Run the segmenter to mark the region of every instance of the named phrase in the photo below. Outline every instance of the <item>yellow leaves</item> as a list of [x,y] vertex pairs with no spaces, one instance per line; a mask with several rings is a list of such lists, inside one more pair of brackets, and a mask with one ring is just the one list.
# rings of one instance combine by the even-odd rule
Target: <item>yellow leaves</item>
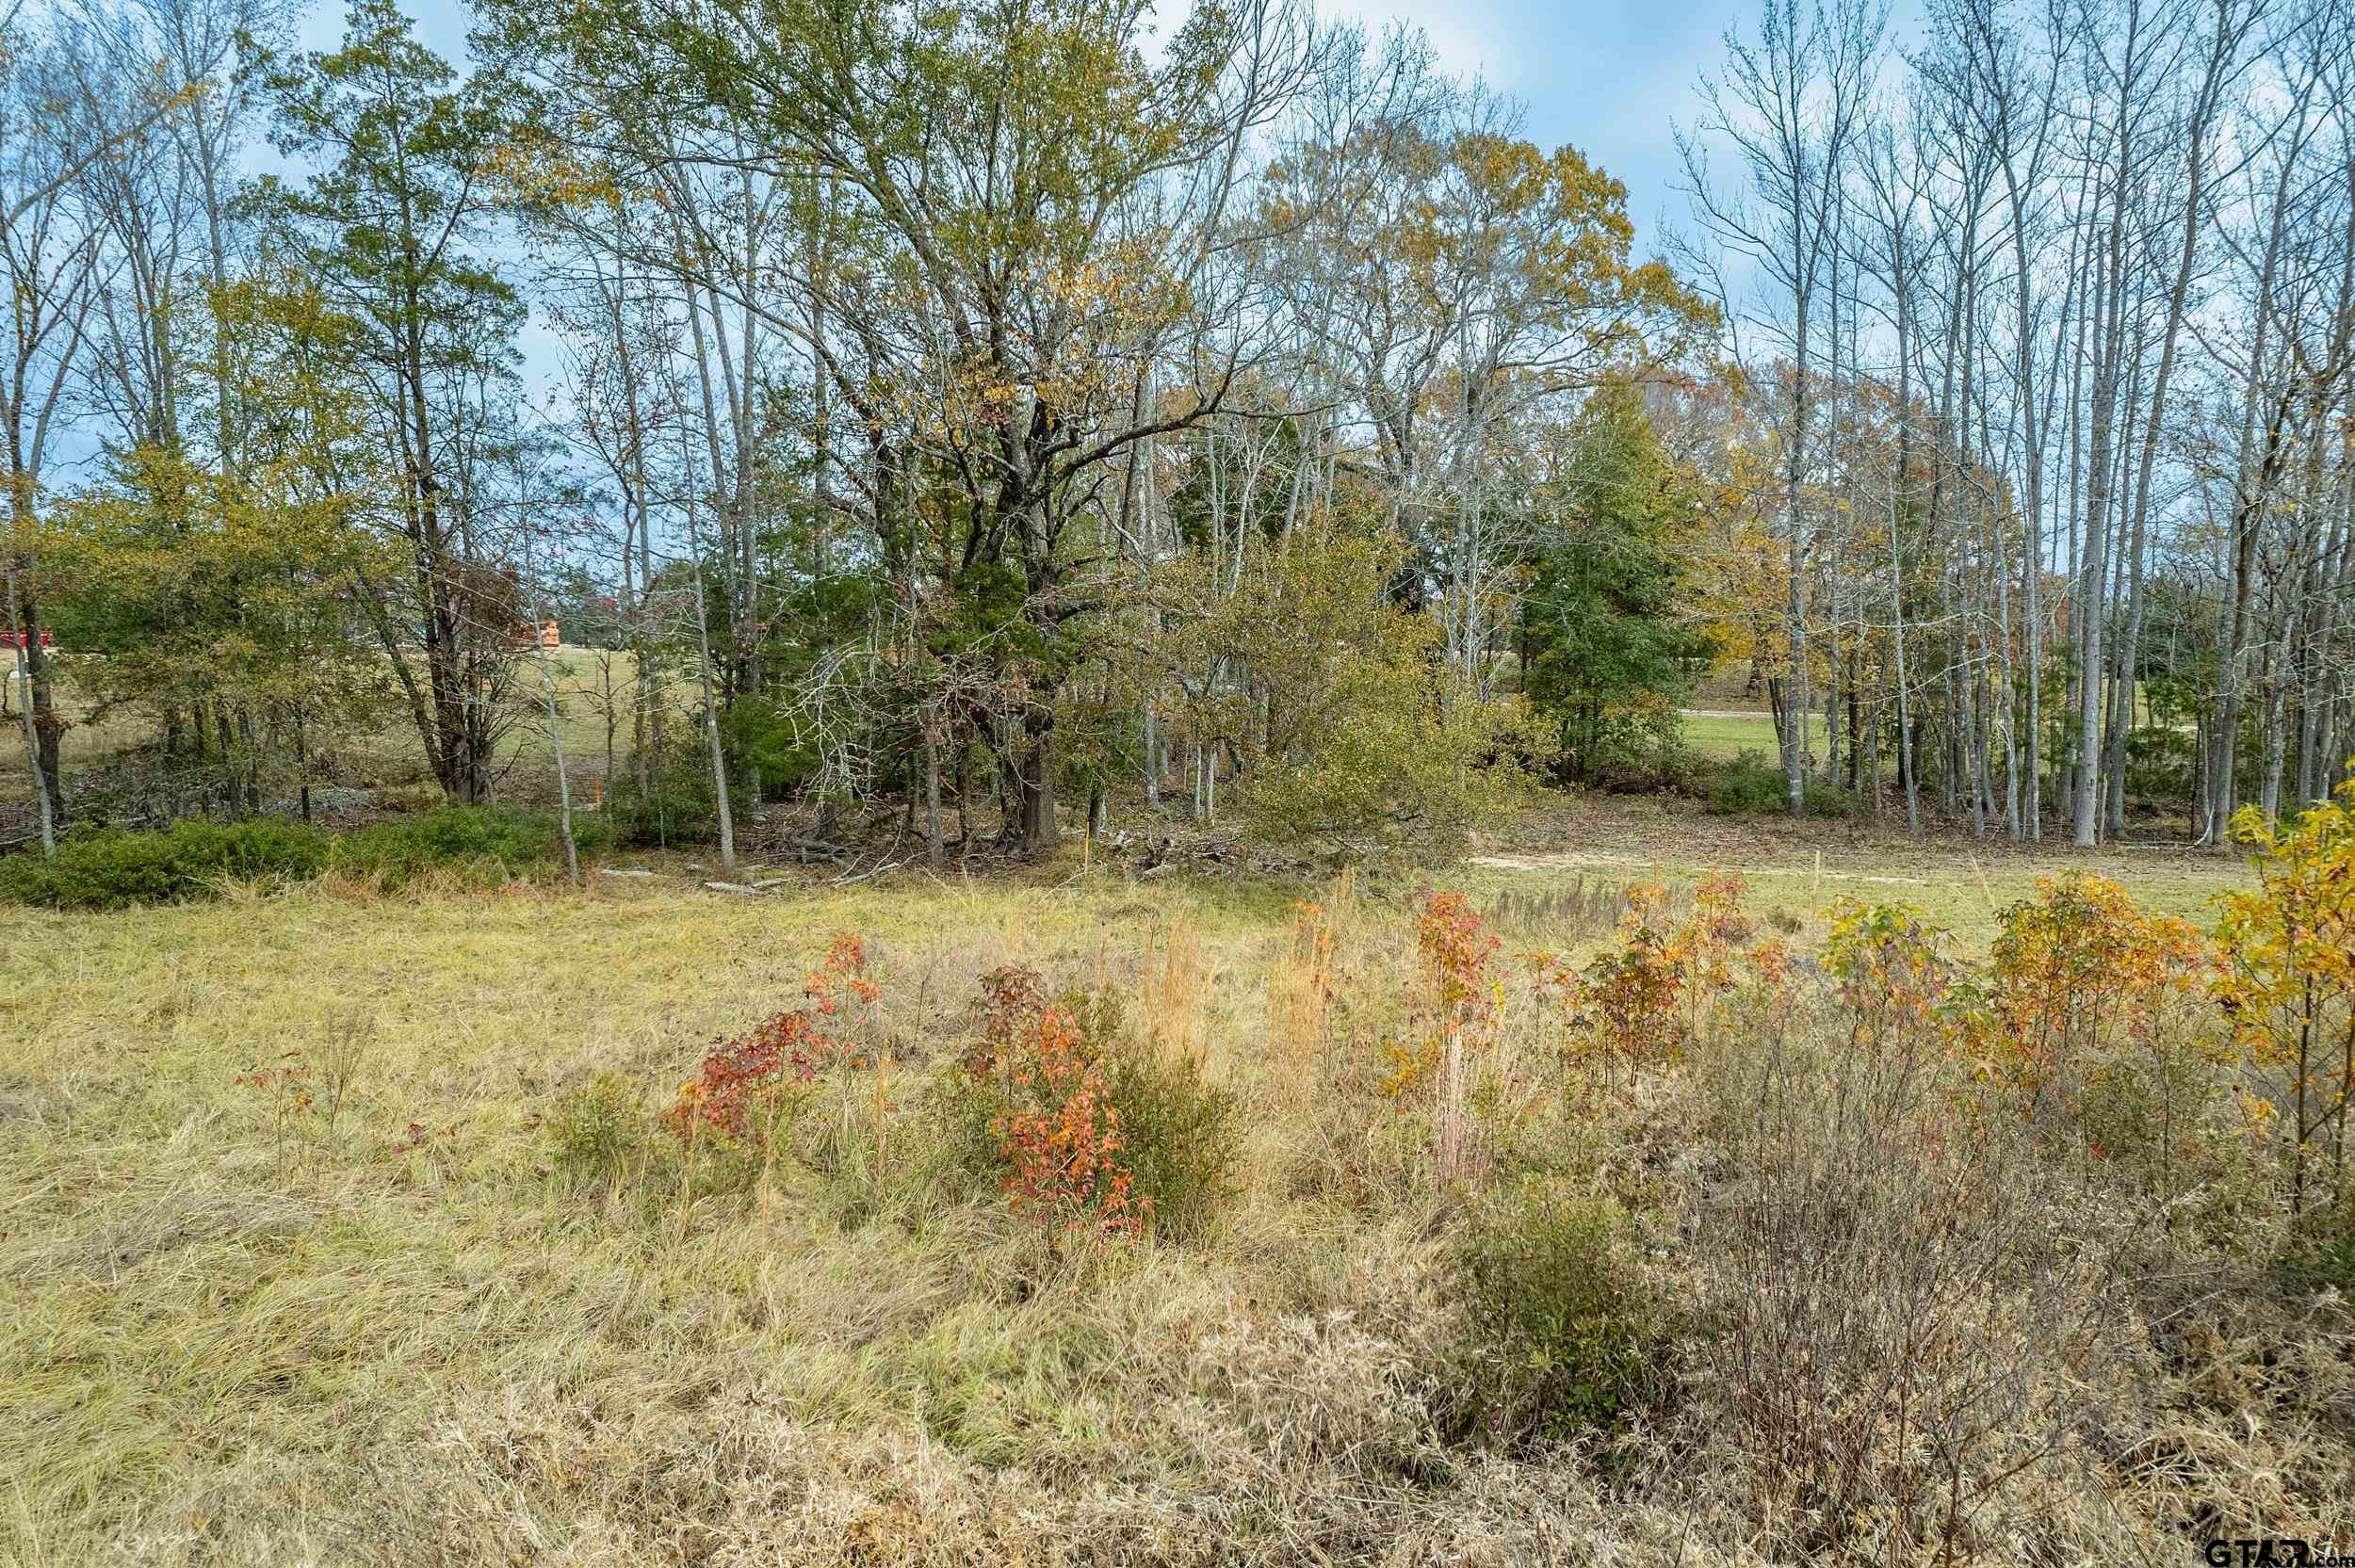
[[623,202],[626,194],[609,171],[583,160],[572,143],[532,135],[526,126],[488,148],[482,171],[488,186],[511,203],[600,209]]
[[[2247,807],[2233,821],[2233,836],[2252,849],[2258,889],[2226,896],[2218,931],[2229,961],[2216,983],[2217,995],[2233,1018],[2236,1036],[2261,1060],[2273,1065],[2298,1063],[2300,1074],[2309,1074],[2316,1033],[2344,1028],[2355,1039],[2355,780],[2341,784],[2331,800],[2279,822]],[[2341,1080],[2331,1091],[2344,1098],[2355,1087]]]

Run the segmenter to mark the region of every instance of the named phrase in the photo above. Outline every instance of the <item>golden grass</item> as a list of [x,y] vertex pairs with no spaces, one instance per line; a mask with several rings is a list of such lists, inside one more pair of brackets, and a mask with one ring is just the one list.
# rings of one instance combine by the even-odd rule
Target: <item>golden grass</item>
[[[1576,1449],[1518,1455],[1451,1443],[1433,1424],[1447,1374],[1446,1199],[1427,1188],[1398,1117],[1329,1086],[1392,1026],[1413,967],[1401,877],[1326,895],[1335,946],[1319,958],[1289,919],[1296,888],[1134,882],[1102,876],[1021,886],[919,879],[755,901],[593,878],[587,889],[392,897],[323,888],[101,917],[7,912],[15,961],[0,981],[0,1563],[479,1564],[1789,1560],[1787,1542],[1715,1461],[1660,1461],[1649,1491],[1621,1492]],[[1090,1271],[1056,1262],[994,1196],[949,1181],[924,1116],[928,1074],[956,1055],[977,974],[1014,962],[1130,993],[1133,1018],[1238,1093],[1246,1109],[1242,1188],[1199,1242],[1150,1244]],[[810,962],[839,930],[863,932],[886,977],[885,1010],[906,1063],[885,1189],[781,1169],[774,1199],[688,1172],[651,1123],[710,1042],[797,1000]],[[551,1119],[602,1074],[628,1085],[638,1140],[613,1169],[575,1169],[551,1141]],[[1601,1158],[1672,1194],[1701,1178],[1665,1090]],[[2216,1478],[2257,1473],[2230,1451],[2244,1406],[2292,1420],[2275,1389],[2184,1416],[2169,1384],[2166,1438]],[[2078,1550],[2165,1516],[2042,1480],[2053,1494],[2020,1516]],[[234,1079],[293,1052],[314,1070],[307,1115]],[[2293,1466],[2272,1480],[2282,1512],[2313,1505],[2318,1482]],[[2247,1346],[2191,1358],[2205,1373],[2254,1365]]]
[[[321,891],[83,920],[10,912],[22,962],[0,978],[1,1110],[0,1448],[15,1456],[0,1558],[79,1563],[106,1547],[130,1560],[349,1560],[424,1520],[444,1533],[524,1489],[561,1497],[629,1447],[638,1462],[693,1443],[704,1409],[953,1446],[963,1463],[1137,1464],[1172,1442],[1157,1416],[1179,1387],[1114,1375],[1138,1339],[1215,1334],[1236,1294],[1279,1303],[1327,1265],[1324,1241],[1145,1258],[1075,1317],[1022,1271],[1027,1252],[993,1200],[935,1206],[913,1189],[885,1222],[849,1228],[828,1194],[794,1191],[761,1232],[738,1194],[582,1190],[552,1172],[539,1123],[564,1090],[616,1070],[663,1100],[707,1042],[796,998],[809,962],[838,929],[866,932],[889,970],[895,1026],[921,1051],[957,1035],[974,975],[1008,962],[1134,981],[1147,939],[1161,1013],[1233,1082],[1250,1078],[1257,996],[1211,982],[1213,957],[1254,948],[1264,922],[1222,895],[946,886],[917,893],[853,890],[774,903],[636,891],[355,899]],[[315,1071],[311,1113],[282,1119],[270,1094],[231,1081],[299,1049]],[[518,1421],[564,1427],[549,1451],[482,1453],[486,1434]],[[350,1091],[332,1120],[317,1069],[338,1050],[353,1058]],[[724,1513],[724,1497],[643,1502],[648,1509]],[[585,1547],[609,1524],[586,1515],[563,1531]],[[1268,1222],[1247,1204],[1230,1220],[1242,1232]],[[414,1153],[394,1151],[414,1122],[427,1135]]]

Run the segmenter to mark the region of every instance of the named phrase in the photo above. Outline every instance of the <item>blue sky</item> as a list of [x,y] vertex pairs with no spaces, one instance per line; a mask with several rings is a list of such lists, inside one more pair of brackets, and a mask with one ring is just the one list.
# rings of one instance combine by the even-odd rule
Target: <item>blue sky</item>
[[1393,17],[1423,29],[1448,70],[1479,76],[1526,105],[1525,137],[1549,149],[1567,142],[1625,185],[1641,251],[1653,249],[1662,222],[1682,224],[1686,202],[1672,188],[1680,171],[1670,126],[1697,118],[1697,75],[1723,57],[1723,35],[1730,23],[1748,26],[1756,0],[1590,0],[1579,5],[1536,0],[1327,0],[1323,12],[1376,25]]

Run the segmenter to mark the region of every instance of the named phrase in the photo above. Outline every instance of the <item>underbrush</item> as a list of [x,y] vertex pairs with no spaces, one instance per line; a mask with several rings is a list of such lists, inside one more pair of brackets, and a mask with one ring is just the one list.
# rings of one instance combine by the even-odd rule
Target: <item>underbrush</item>
[[51,859],[28,852],[0,860],[0,899],[64,910],[102,910],[209,896],[222,881],[300,880],[317,876],[328,863],[332,841],[324,832],[297,823],[262,819],[223,825],[192,819],[154,832],[109,829],[67,833]]
[[[0,1447],[19,1462],[0,1557],[78,1562],[385,1561],[640,1563],[1258,1562],[1835,1561],[2196,1560],[2208,1539],[2322,1539],[2355,1523],[2355,1325],[2345,1298],[2344,1083],[2300,1036],[2340,1039],[2338,839],[2273,848],[2255,899],[2217,937],[2157,919],[2094,880],[2057,881],[2006,912],[1993,949],[1968,953],[1906,910],[1845,904],[1809,952],[1748,918],[1734,877],[1685,890],[1610,883],[1481,910],[1460,893],[1333,882],[1270,920],[1265,897],[1113,881],[1026,889],[838,890],[777,903],[620,890],[424,905],[292,897],[88,923],[70,973],[33,969],[0,1008],[41,1050],[0,1060],[0,1184],[20,1194],[0,1241]],[[323,975],[344,994],[332,1021],[312,1001]]]
[[[106,910],[214,897],[228,884],[302,881],[331,873],[394,890],[430,873],[460,883],[482,885],[562,870],[560,825],[553,815],[512,808],[443,806],[414,816],[396,818],[339,835],[299,822],[265,817],[226,824],[189,819],[157,831],[103,829],[67,833],[53,859],[27,852],[0,860],[0,899],[63,910]],[[610,848],[612,832],[598,817],[576,817],[575,839],[583,857]]]
[[[379,879],[387,887],[398,887],[426,873],[436,872],[492,882],[561,870],[563,856],[560,824],[553,814],[511,807],[470,807],[445,805],[421,814],[381,821],[336,838],[332,864],[340,874]],[[574,816],[573,831],[577,851],[586,859],[612,848],[614,831],[597,813]]]
[[[1710,810],[1717,815],[1778,814],[1789,811],[1789,784],[1780,765],[1756,750],[1745,750],[1708,779],[1704,799]],[[1809,816],[1838,817],[1853,815],[1855,801],[1847,790],[1810,773],[1803,785],[1805,809]]]

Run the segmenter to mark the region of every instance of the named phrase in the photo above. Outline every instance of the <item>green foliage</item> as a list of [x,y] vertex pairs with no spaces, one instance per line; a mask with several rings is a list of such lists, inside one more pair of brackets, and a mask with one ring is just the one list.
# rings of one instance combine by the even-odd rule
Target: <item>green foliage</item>
[[[389,886],[398,886],[430,870],[450,871],[468,878],[496,881],[561,869],[563,854],[560,824],[554,814],[506,807],[472,807],[449,805],[415,816],[377,823],[342,837],[334,846],[333,864],[340,871],[379,877]],[[584,858],[610,848],[614,833],[600,815],[576,816],[574,825],[576,847]]]
[[1779,768],[1771,765],[1762,752],[1746,749],[1723,769],[1710,792],[1709,808],[1719,815],[1774,812],[1785,808],[1788,800],[1788,783]]
[[[720,722],[724,752],[732,762],[731,777],[757,772],[765,792],[789,790],[817,770],[820,755],[780,702],[766,695],[743,695],[723,707]],[[712,830],[716,834],[716,806],[711,803],[707,761],[704,769],[705,813],[712,815]],[[674,809],[688,803],[681,799],[671,803]]]
[[2286,1289],[2303,1294],[2333,1289],[2343,1298],[2355,1297],[2355,1189],[2348,1190],[2331,1206],[2310,1211],[2292,1231],[2289,1243],[2275,1260],[2273,1270],[2276,1281]]
[[[1770,814],[1787,812],[1789,798],[1787,779],[1778,765],[1756,750],[1744,750],[1720,773],[1709,791],[1708,809],[1718,815]],[[1854,809],[1853,797],[1833,784],[1810,776],[1804,784],[1804,802],[1808,815],[1821,816],[1845,816]]]
[[630,1157],[647,1145],[642,1100],[639,1085],[622,1073],[607,1070],[559,1096],[545,1116],[544,1128],[558,1164],[582,1177],[617,1182],[625,1175]]
[[708,843],[718,837],[718,810],[709,757],[698,731],[684,736],[669,737],[662,749],[647,759],[647,789],[642,795],[635,788],[634,772],[621,774],[606,813],[618,842],[663,849],[677,843]]
[[1661,1332],[1662,1306],[1644,1272],[1632,1221],[1617,1201],[1557,1176],[1528,1175],[1480,1202],[1466,1218],[1456,1247],[1457,1278],[1470,1355],[1505,1435],[1533,1431],[1549,1437],[1616,1426],[1626,1417],[1636,1398]]
[[[498,881],[561,868],[562,849],[558,818],[552,814],[508,808],[447,806],[420,816],[382,822],[336,837],[305,824],[269,817],[223,825],[191,818],[156,832],[107,830],[69,834],[53,862],[24,854],[0,863],[0,899],[63,909],[106,909],[209,896],[220,881],[270,877],[305,881],[329,868],[379,878],[395,887],[428,870],[450,870],[472,878]],[[575,843],[584,857],[610,847],[612,832],[600,816],[576,816]]]
[[1235,1193],[1241,1155],[1241,1105],[1232,1093],[1209,1082],[1199,1060],[1179,1054],[1158,1051],[1130,1039],[1111,1057],[1107,1075],[1110,1097],[1120,1117],[1121,1156],[1132,1175],[1135,1191],[1150,1201],[1149,1228],[1159,1237],[1183,1240],[1204,1235],[1224,1203]]
[[1533,709],[1558,731],[1562,771],[1577,780],[1643,762],[1673,737],[1680,705],[1689,697],[1688,663],[1706,653],[1706,640],[1672,613],[1680,586],[1672,530],[1692,513],[1694,502],[1646,416],[1635,386],[1616,380],[1600,388],[1570,428],[1560,473],[1536,493],[1552,514],[1522,607],[1523,687]]
[[1140,683],[1134,696],[1164,706],[1171,747],[1229,748],[1242,760],[1241,791],[1253,834],[1282,841],[1308,840],[1363,852],[1395,848],[1412,838],[1445,845],[1519,797],[1524,757],[1544,751],[1518,697],[1484,695],[1447,666],[1438,619],[1400,609],[1386,591],[1405,558],[1396,539],[1319,515],[1275,542],[1249,541],[1232,581],[1208,558],[1185,556],[1153,570],[1140,589],[1157,614],[1124,677]]
[[302,879],[316,876],[328,862],[329,837],[318,829],[273,818],[222,825],[202,820],[184,821],[159,832],[101,831],[68,834],[52,861],[24,853],[0,862],[0,898],[64,910],[99,910],[210,896],[221,880],[269,877]]

